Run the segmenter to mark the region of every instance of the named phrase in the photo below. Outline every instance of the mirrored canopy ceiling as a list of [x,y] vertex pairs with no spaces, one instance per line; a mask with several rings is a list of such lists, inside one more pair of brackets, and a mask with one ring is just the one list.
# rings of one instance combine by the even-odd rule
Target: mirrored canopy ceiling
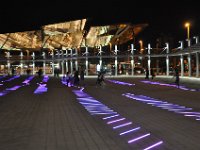
[[139,25],[125,24],[110,25],[102,26],[91,26],[88,31],[85,28],[87,21],[85,18],[80,20],[70,21],[66,22],[47,25],[41,27],[41,30],[21,32],[12,33],[0,34],[0,45],[1,49],[12,50],[40,50],[43,48],[51,50],[58,49],[71,49],[78,48],[86,46],[91,47],[112,45],[119,44],[123,44],[131,40],[141,32],[145,28],[149,25],[145,24],[137,24]]
[[39,30],[37,31],[32,31],[20,32],[12,33],[0,34],[0,43],[1,49],[15,50],[18,49],[34,49],[38,50],[40,49],[42,44],[41,31]]

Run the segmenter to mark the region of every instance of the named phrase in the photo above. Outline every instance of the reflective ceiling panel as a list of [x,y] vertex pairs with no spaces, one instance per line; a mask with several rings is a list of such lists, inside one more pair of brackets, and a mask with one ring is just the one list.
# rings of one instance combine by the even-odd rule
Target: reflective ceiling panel
[[44,48],[47,48],[52,49],[52,47],[57,49],[60,48],[64,47],[67,48],[79,48],[83,39],[84,29],[86,21],[86,19],[82,19],[82,20],[71,21],[62,23],[53,24],[44,26],[43,29],[45,35],[45,39],[46,39],[43,44]]
[[145,24],[140,24],[136,25],[128,24],[122,24],[102,26],[93,26],[89,28],[88,33],[85,31],[86,19],[78,20],[60,23],[53,24],[42,26],[41,30],[21,32],[12,33],[0,34],[0,49],[14,50],[18,49],[40,50],[43,48],[51,50],[58,49],[62,49],[63,47],[66,49],[77,48],[86,46],[91,47],[104,46],[118,44],[123,44],[131,40],[141,32],[145,28],[149,25]]
[[14,33],[0,34],[0,44],[2,49],[10,49],[8,50],[17,49],[40,49],[41,47],[42,40],[41,39],[41,31],[28,31],[24,32],[18,32]]

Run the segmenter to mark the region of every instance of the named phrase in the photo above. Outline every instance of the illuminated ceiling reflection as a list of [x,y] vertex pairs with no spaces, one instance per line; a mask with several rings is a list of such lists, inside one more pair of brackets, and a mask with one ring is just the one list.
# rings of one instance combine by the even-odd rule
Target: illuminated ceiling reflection
[[128,24],[122,24],[102,26],[93,26],[86,30],[86,25],[87,21],[86,19],[78,20],[60,23],[47,25],[41,27],[41,30],[21,32],[12,33],[0,34],[0,45],[1,49],[12,50],[40,50],[43,48],[51,50],[58,49],[69,49],[78,48],[86,46],[91,47],[112,45],[119,44],[123,44],[133,39],[139,33],[145,28],[147,27],[147,24],[140,24],[136,25]]

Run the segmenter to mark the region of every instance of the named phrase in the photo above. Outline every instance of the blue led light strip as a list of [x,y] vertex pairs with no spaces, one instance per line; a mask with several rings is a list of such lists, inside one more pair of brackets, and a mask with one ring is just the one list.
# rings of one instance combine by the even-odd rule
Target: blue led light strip
[[[102,116],[102,120],[106,121],[106,124],[112,126],[112,129],[118,132],[120,136],[125,136],[135,134],[135,132],[136,132],[142,128],[140,127],[133,128],[132,123],[133,122],[127,121],[127,119],[123,117],[119,114],[106,106],[83,91],[83,89],[79,90],[73,90],[74,93],[77,97],[77,99],[82,106],[92,115],[98,115]],[[127,141],[129,144],[133,144],[134,142],[139,141],[148,136],[150,136],[150,133],[145,134],[138,137]],[[162,143],[153,143],[153,144],[147,147],[148,148],[152,148],[157,146],[161,144]],[[120,130],[124,130],[123,132]],[[162,140],[161,142],[163,143]]]
[[145,81],[140,81],[140,82],[148,84],[158,85],[172,87],[187,91],[200,91],[200,89],[196,89],[188,88],[184,86],[178,86],[175,84],[170,84],[158,82],[153,81],[155,82],[151,81],[149,81],[143,80]]
[[107,81],[117,84],[130,86],[134,86],[136,84],[133,84],[125,82],[114,80],[108,80],[107,78]]
[[6,95],[12,91],[14,91],[24,86],[30,85],[29,84],[29,83],[34,77],[35,76],[31,76],[29,77],[22,82],[22,85],[16,85],[10,88],[6,88],[6,89],[0,92],[0,96],[2,96]]
[[48,88],[46,86],[48,85],[46,83],[48,82],[49,78],[46,74],[43,78],[43,79],[41,83],[37,83],[39,84],[38,88],[34,91],[34,94],[43,94],[41,93],[47,92]]
[[174,104],[159,100],[149,97],[142,95],[136,95],[129,93],[124,93],[126,94],[122,94],[122,95],[131,99],[133,99],[150,105],[161,108],[162,109],[166,109],[166,110],[174,112],[178,114],[181,114],[187,117],[194,118],[194,119],[199,121],[200,117],[200,112],[195,112],[191,111],[194,109],[190,108],[185,107],[187,106],[183,106],[176,104]]

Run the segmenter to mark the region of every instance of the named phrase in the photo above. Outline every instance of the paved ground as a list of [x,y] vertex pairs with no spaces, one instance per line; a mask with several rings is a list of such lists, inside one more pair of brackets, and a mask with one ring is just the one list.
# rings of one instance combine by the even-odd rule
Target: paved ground
[[[61,83],[59,79],[54,78],[50,78],[47,84],[48,90],[46,93],[35,95],[34,90],[38,87],[38,83],[43,80],[37,77],[32,80],[30,85],[22,87],[15,91],[12,91],[4,96],[0,97],[0,150],[77,150],[126,150],[133,149],[138,150],[146,148],[150,144],[163,140],[163,144],[153,149],[178,150],[200,150],[200,145],[199,141],[200,137],[200,121],[156,107],[137,101],[128,98],[121,95],[125,93],[132,93],[138,95],[143,95],[180,105],[193,108],[195,111],[200,112],[200,106],[199,102],[200,92],[184,91],[176,88],[156,85],[147,84],[140,82],[144,78],[113,78],[116,80],[137,84],[134,86],[130,86],[120,85],[106,81],[106,86],[95,86],[95,79],[86,79],[84,92],[116,112],[122,117],[132,122],[131,128],[140,127],[142,128],[134,133],[121,136],[118,134],[129,129],[127,128],[113,129],[113,124],[109,125],[107,121],[101,119],[110,115],[92,115],[78,102],[76,95],[71,91],[79,89],[75,87],[67,87]],[[21,83],[27,77],[21,77],[10,82],[7,82],[0,86],[0,92]],[[193,82],[185,79],[180,83],[192,88],[200,88],[200,81]],[[129,139],[134,139],[151,132],[151,136],[145,138],[129,144],[127,143]],[[172,79],[159,78],[157,77],[154,81],[172,82]]]

